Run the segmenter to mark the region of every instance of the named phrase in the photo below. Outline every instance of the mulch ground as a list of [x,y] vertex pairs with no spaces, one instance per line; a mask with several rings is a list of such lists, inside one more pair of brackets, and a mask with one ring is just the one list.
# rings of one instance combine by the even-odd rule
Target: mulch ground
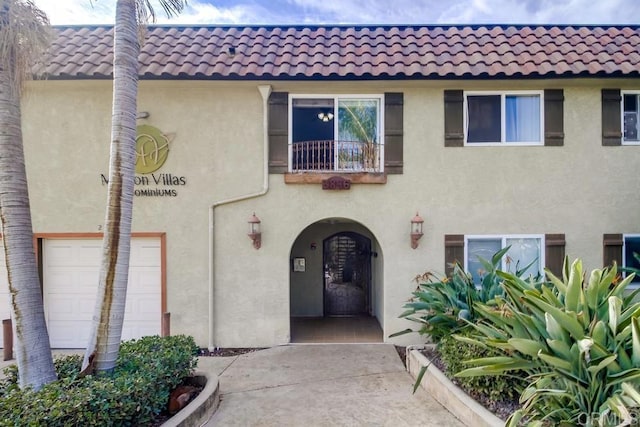
[[220,348],[213,351],[209,351],[208,349],[202,348],[199,351],[199,357],[227,357],[236,356],[257,351],[263,350],[265,348]]
[[473,391],[468,389],[458,382],[455,378],[451,378],[447,373],[445,364],[442,360],[438,351],[428,348],[426,348],[420,351],[442,372],[457,386],[463,390],[471,397],[487,409],[503,420],[505,420],[509,417],[511,413],[515,412],[520,406],[517,401],[509,400],[504,400],[498,401],[491,399],[485,395]]

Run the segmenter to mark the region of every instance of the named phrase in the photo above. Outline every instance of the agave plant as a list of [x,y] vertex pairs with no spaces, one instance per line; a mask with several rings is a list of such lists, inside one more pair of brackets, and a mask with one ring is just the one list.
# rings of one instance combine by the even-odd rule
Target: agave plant
[[[506,247],[493,255],[490,261],[478,257],[485,271],[480,284],[474,283],[470,274],[466,273],[459,264],[455,264],[451,277],[440,278],[429,272],[417,277],[418,287],[412,294],[411,300],[404,305],[405,311],[398,317],[407,319],[422,325],[418,331],[409,328],[391,335],[392,337],[414,332],[430,336],[433,341],[437,343],[444,337],[454,333],[477,319],[477,315],[475,307],[476,303],[492,304],[495,298],[504,294],[503,290],[500,284],[502,280],[497,274],[502,259],[510,248]],[[520,271],[525,271],[529,266],[515,273],[520,276]]]
[[640,402],[640,302],[634,301],[638,291],[629,293],[625,290],[633,279],[633,274],[620,281],[616,266],[592,271],[586,283],[583,274],[582,262],[578,259],[570,265],[565,257],[562,280],[546,270],[550,282],[539,287],[508,273],[497,272],[504,280],[505,297],[494,305],[476,304],[476,310],[486,319],[472,326],[479,332],[475,338],[457,337],[458,339],[484,347],[500,349],[505,355],[466,361],[472,367],[457,373],[460,377],[484,375],[503,375],[515,370],[524,370],[529,374],[530,384],[520,396],[522,407],[508,418],[507,426],[515,426],[524,418],[532,425],[583,425],[592,426],[609,425],[612,420],[628,424],[635,419]]

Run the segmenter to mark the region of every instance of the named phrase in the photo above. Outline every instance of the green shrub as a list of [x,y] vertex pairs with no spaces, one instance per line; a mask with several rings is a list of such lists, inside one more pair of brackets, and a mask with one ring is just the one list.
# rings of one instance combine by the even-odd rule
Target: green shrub
[[592,271],[587,281],[584,276],[581,261],[577,260],[570,266],[565,258],[562,280],[547,271],[550,282],[539,288],[508,273],[499,273],[504,279],[506,298],[495,307],[478,304],[476,308],[487,319],[473,326],[480,334],[479,338],[456,337],[481,347],[500,349],[505,355],[467,361],[472,367],[461,372],[456,376],[501,375],[520,369],[529,373],[531,382],[521,395],[522,408],[509,417],[508,425],[517,425],[524,418],[532,425],[606,425],[615,419],[628,424],[636,419],[640,399],[640,302],[633,302],[638,291],[630,293],[625,292],[634,275],[619,281],[616,266]]
[[[455,263],[452,275],[441,279],[429,272],[417,277],[418,287],[412,294],[411,300],[404,305],[405,311],[399,317],[421,324],[420,330],[408,329],[392,334],[392,337],[414,332],[430,336],[433,342],[438,342],[443,338],[468,326],[468,322],[475,322],[478,318],[475,308],[475,303],[491,304],[496,296],[502,296],[504,291],[501,286],[502,279],[497,274],[502,259],[511,247],[506,247],[493,255],[490,261],[479,258],[484,267],[485,273],[480,284],[474,284],[470,274],[466,273],[459,264]],[[530,266],[526,266],[523,270],[515,272],[519,276]]]
[[[503,375],[498,377],[488,376],[460,377],[455,380],[467,391],[481,394],[494,401],[517,400],[528,383],[525,379],[527,373],[520,371],[516,371],[508,375]],[[443,338],[438,345],[438,351],[442,360],[446,366],[446,374],[450,378],[467,367],[463,361],[503,355],[499,350],[489,348],[485,348],[455,339],[452,335]],[[471,334],[470,329],[461,330],[459,335],[466,336]]]
[[0,387],[0,425],[95,426],[121,426],[148,425],[166,406],[170,391],[182,382],[183,378],[191,375],[197,364],[197,347],[192,337],[182,336],[161,337],[153,336],[122,343],[116,368],[113,373],[78,377],[82,357],[75,355],[57,358],[55,364],[59,380],[43,387],[40,391],[20,390],[16,384],[16,376],[10,375]]

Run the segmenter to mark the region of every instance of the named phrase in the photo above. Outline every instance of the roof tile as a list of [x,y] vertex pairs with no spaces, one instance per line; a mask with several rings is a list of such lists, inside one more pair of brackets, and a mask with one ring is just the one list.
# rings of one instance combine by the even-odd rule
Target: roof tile
[[[151,26],[147,28],[146,37],[139,57],[141,78],[270,79],[317,79],[454,78],[578,76],[587,73],[602,76],[640,76],[640,27],[636,26],[476,26],[383,26],[361,27],[350,26],[290,27],[220,27],[216,26],[184,27]],[[50,78],[68,79],[81,77],[110,78],[112,73],[113,28],[104,26],[88,27],[55,27],[56,37],[49,51],[33,69],[35,74],[45,74]],[[235,55],[229,55],[229,48],[235,48]]]

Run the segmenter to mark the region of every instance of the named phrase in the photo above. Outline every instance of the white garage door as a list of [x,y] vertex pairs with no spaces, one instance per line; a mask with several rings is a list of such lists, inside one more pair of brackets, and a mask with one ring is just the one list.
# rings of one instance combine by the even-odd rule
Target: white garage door
[[[45,307],[49,334],[52,348],[85,348],[89,339],[96,296],[101,258],[102,241],[98,239],[44,239],[43,258]],[[131,242],[131,252],[128,287],[122,339],[126,340],[143,336],[161,334],[161,251],[159,238],[133,238]]]

